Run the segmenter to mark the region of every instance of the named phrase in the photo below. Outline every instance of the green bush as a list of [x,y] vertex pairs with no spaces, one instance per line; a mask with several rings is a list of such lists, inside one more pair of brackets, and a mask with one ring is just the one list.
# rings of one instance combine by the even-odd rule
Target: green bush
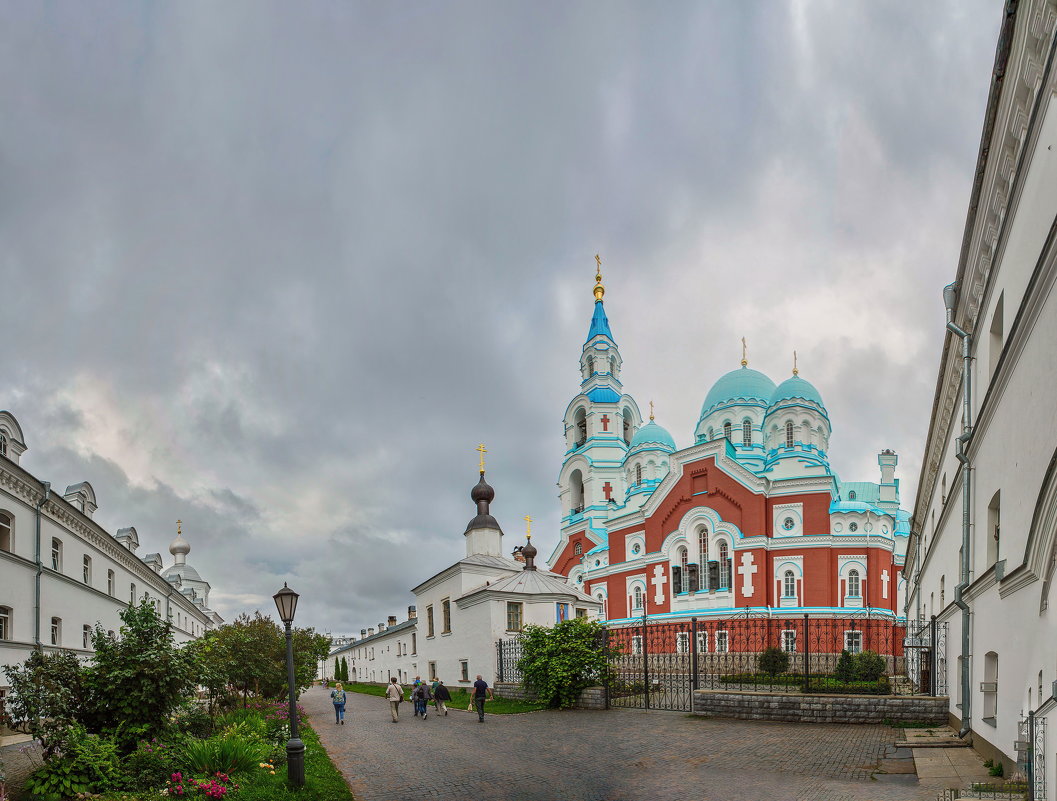
[[760,672],[768,674],[772,677],[786,672],[789,668],[790,659],[788,653],[777,647],[772,646],[765,649],[759,656],[757,662],[757,668]]
[[565,708],[574,706],[584,688],[606,682],[609,669],[609,653],[603,642],[604,628],[601,623],[583,618],[573,618],[558,623],[552,627],[529,625],[523,632],[523,654],[518,664],[524,678],[523,685],[537,696],[540,702],[557,707]]
[[51,654],[33,651],[21,665],[9,666],[4,668],[11,690],[5,700],[6,715],[10,726],[24,731],[40,741],[45,761],[65,747],[70,728],[80,714],[82,665],[71,651],[61,651]]
[[855,671],[857,675],[857,679],[861,681],[878,681],[888,668],[885,659],[877,653],[871,650],[867,650],[860,653],[855,656]]
[[259,741],[246,741],[233,737],[213,737],[207,740],[191,740],[184,745],[183,756],[189,769],[194,773],[212,775],[218,772],[229,774],[256,769],[268,754],[268,747]]
[[201,707],[197,705],[190,705],[178,711],[171,720],[169,729],[178,733],[201,739],[207,738],[213,733],[214,727],[213,718]]
[[171,744],[156,740],[141,742],[138,747],[124,758],[121,765],[124,776],[123,786],[127,789],[137,791],[159,790],[165,787],[172,773],[180,769],[179,754]]
[[103,736],[87,734],[83,726],[75,725],[70,728],[63,744],[61,754],[50,759],[26,779],[25,788],[32,795],[48,797],[52,795],[67,798],[82,793],[96,793],[105,792],[117,786],[121,779],[121,773],[117,746],[113,740]]
[[834,673],[837,680],[845,684],[856,680],[857,676],[856,664],[853,655],[846,650],[843,650],[838,660]]

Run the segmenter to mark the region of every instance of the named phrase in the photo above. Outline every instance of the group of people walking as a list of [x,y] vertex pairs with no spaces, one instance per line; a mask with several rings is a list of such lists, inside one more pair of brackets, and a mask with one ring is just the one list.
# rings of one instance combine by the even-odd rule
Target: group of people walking
[[[435,678],[431,684],[416,676],[409,696],[414,705],[414,714],[425,720],[428,715],[428,704],[432,701],[438,715],[447,715],[448,711],[446,704],[451,701],[451,693],[441,680]],[[484,722],[485,701],[493,698],[492,688],[483,680],[482,675],[478,674],[474,683],[470,710],[477,711],[478,722]],[[391,677],[384,694],[390,706],[392,722],[399,722],[399,706],[405,700],[404,690],[395,677]],[[330,694],[334,708],[336,725],[344,725],[344,714],[347,697],[342,683],[338,682]]]

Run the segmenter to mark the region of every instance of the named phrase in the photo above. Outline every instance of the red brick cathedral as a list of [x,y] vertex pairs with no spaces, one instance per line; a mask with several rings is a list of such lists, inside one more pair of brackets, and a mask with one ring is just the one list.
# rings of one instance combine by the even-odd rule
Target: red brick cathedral
[[601,273],[596,276],[594,312],[580,359],[581,386],[564,414],[566,450],[559,479],[562,519],[561,539],[550,560],[553,570],[602,603],[604,617],[618,624],[648,615],[650,619],[726,618],[737,612],[786,617],[802,616],[898,618],[899,580],[909,531],[908,514],[900,508],[895,452],[879,453],[880,483],[841,481],[827,462],[831,424],[819,391],[796,373],[777,385],[743,358],[740,367],[720,377],[705,396],[691,446],[680,449],[651,413],[645,425],[634,397],[624,392],[620,378],[622,359],[604,309]]

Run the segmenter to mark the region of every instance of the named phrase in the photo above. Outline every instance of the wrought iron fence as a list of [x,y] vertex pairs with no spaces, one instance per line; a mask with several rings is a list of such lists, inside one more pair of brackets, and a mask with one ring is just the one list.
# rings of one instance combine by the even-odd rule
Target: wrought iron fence
[[524,679],[519,666],[519,662],[523,654],[523,640],[519,637],[496,641],[497,657],[497,677],[499,682],[520,682]]
[[1043,801],[1047,800],[1045,766],[1046,744],[1046,719],[1030,711],[1027,716],[1018,721],[1018,738],[1014,744],[1017,756],[1017,769],[1026,777],[1031,801]]
[[929,619],[920,619],[908,623],[903,644],[906,662],[906,675],[917,693],[937,696],[944,696],[948,694],[947,658],[947,643],[948,623],[938,621],[934,616]]

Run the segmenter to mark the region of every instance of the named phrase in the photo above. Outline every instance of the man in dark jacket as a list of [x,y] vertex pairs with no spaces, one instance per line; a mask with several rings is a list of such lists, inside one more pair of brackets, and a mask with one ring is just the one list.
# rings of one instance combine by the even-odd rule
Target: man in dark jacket
[[427,683],[421,682],[414,690],[412,694],[415,708],[415,715],[421,714],[423,721],[427,716],[427,706],[428,702],[432,697]]
[[444,685],[442,681],[438,679],[437,682],[434,697],[437,706],[438,714],[447,715],[446,702],[451,700],[450,692]]

